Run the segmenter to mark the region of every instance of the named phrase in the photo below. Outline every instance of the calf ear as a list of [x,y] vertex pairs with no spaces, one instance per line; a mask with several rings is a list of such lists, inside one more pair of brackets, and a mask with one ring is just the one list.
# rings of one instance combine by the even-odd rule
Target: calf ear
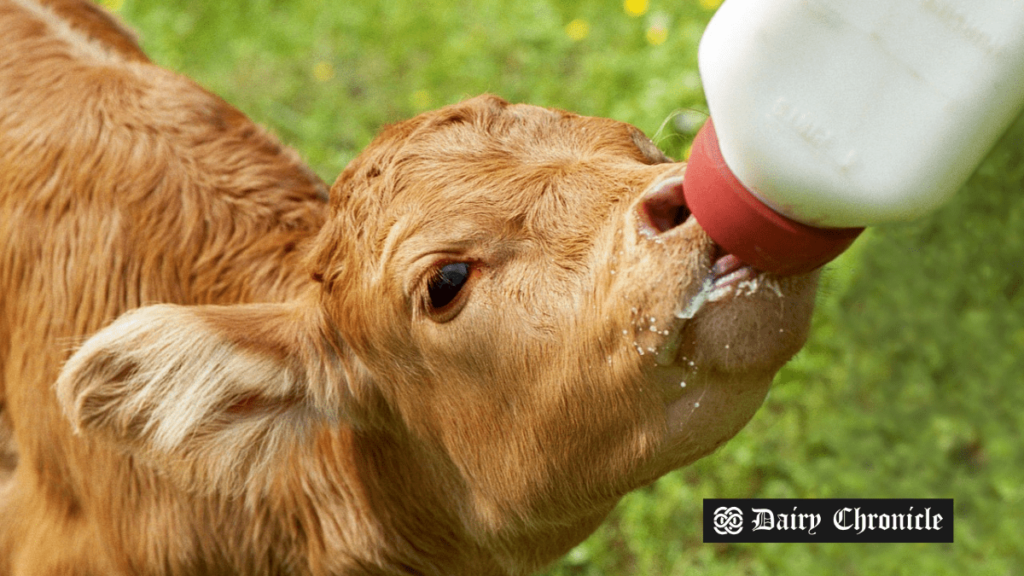
[[60,402],[77,433],[105,438],[163,471],[192,490],[236,493],[270,477],[268,467],[283,460],[318,427],[344,420],[359,427],[373,419],[374,396],[368,378],[314,307],[295,304],[254,304],[250,305],[188,307],[169,305],[150,306],[127,313],[86,341],[65,365],[55,386]]

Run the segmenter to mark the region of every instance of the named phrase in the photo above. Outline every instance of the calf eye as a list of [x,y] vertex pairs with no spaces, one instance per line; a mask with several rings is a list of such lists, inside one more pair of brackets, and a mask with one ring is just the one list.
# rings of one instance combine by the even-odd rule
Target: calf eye
[[428,293],[431,309],[438,310],[453,302],[469,278],[470,272],[470,264],[460,262],[447,264],[438,269],[428,284]]

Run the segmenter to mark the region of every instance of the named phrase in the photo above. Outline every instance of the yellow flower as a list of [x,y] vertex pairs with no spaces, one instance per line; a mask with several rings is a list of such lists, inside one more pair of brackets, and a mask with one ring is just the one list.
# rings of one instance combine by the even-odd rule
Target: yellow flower
[[661,25],[653,25],[646,31],[646,38],[649,44],[657,46],[665,42],[668,34],[667,28]]
[[589,24],[585,21],[581,19],[575,19],[567,24],[565,28],[566,33],[572,40],[577,41],[583,40],[585,38],[589,35]]
[[632,17],[638,17],[646,13],[648,9],[648,0],[624,0],[624,8],[627,14]]
[[718,8],[721,4],[723,0],[699,0],[701,7],[707,10],[714,10]]
[[124,4],[124,0],[101,0],[101,5],[106,9],[112,12],[116,12],[120,11]]
[[320,82],[326,82],[332,79],[335,75],[335,71],[332,64],[326,61],[318,61],[313,68],[313,75],[316,80]]

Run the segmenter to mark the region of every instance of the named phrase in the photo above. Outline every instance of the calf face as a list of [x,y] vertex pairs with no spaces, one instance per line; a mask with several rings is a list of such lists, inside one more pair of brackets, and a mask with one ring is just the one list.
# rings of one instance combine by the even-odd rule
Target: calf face
[[730,264],[687,213],[679,195],[683,165],[670,163],[639,131],[623,123],[525,106],[515,106],[484,96],[391,128],[345,171],[332,190],[332,215],[313,256],[314,275],[322,280],[319,303],[399,421],[449,455],[465,478],[472,478],[471,494],[480,523],[496,526],[527,510],[530,515],[562,514],[565,502],[594,502],[624,492],[708,453],[736,432],[760,404],[774,373],[803,343],[814,290],[814,277],[771,279]]
[[[343,172],[331,191],[331,214],[307,260],[312,285],[305,296],[284,304],[223,307],[150,307],[131,313],[90,339],[68,363],[57,386],[70,417],[83,432],[112,439],[197,494],[272,491],[281,467],[319,467],[291,456],[323,435],[351,434],[400,447],[389,478],[380,461],[335,473],[360,475],[359,482],[390,484],[377,504],[398,515],[432,514],[480,548],[487,561],[510,573],[534,569],[582,539],[623,494],[712,451],[739,430],[759,406],[777,369],[803,344],[811,312],[816,275],[776,279],[756,273],[718,250],[687,212],[679,188],[684,165],[668,162],[638,130],[618,122],[516,104],[485,95],[390,127]],[[457,561],[438,560],[448,573],[460,573]]]

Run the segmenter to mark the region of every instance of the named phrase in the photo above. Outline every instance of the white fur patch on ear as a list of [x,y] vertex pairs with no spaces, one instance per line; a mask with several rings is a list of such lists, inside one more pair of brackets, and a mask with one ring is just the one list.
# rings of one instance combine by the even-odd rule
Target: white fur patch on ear
[[[65,365],[56,384],[57,395],[77,433],[100,435],[149,462],[194,490],[235,493],[251,487],[251,481],[282,455],[283,451],[304,441],[314,425],[326,421],[326,415],[311,397],[316,395],[309,380],[310,370],[281,347],[283,342],[298,340],[275,333],[272,326],[289,326],[277,304],[218,307],[214,322],[204,312],[210,308],[157,305],[129,312],[87,340]],[[225,314],[236,314],[245,317],[235,328],[248,333],[235,335],[223,328]],[[244,328],[261,321],[272,329],[249,331]]]

